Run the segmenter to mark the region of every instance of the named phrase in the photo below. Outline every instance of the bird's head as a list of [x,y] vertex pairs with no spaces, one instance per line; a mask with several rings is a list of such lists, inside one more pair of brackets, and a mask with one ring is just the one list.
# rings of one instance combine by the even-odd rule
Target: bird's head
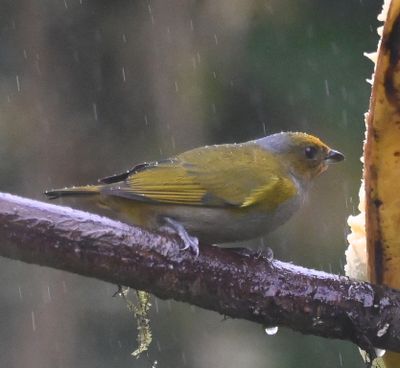
[[295,132],[282,132],[259,139],[256,143],[279,157],[282,162],[294,176],[303,181],[309,181],[327,169],[329,164],[338,162],[344,160],[344,154],[332,149],[316,137],[305,133]]

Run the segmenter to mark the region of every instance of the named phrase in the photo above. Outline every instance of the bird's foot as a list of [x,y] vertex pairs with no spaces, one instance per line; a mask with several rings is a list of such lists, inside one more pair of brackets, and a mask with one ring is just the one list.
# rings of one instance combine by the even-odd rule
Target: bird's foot
[[266,247],[263,251],[262,250],[260,256],[266,258],[268,261],[272,261],[274,257],[274,255],[273,251],[270,247]]
[[182,241],[184,245],[181,250],[191,249],[195,253],[196,257],[199,255],[199,242],[197,237],[190,236],[182,224],[175,220],[169,217],[164,217],[163,219],[165,223],[161,228],[161,231],[164,231],[170,234],[177,234]]

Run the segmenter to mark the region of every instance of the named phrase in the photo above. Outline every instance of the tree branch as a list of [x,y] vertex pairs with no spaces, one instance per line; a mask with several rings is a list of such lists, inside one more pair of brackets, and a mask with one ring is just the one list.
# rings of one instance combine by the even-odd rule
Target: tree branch
[[189,303],[235,318],[242,318],[268,326],[286,326],[306,334],[349,340],[370,351],[371,346],[400,352],[400,292],[386,287],[353,281],[345,277],[308,269],[275,260],[268,260],[265,256],[251,252],[243,254],[209,245],[201,245],[200,254],[197,258],[188,251],[179,251],[179,241],[171,236],[163,236],[99,216],[7,194],[0,193],[0,256],[59,269],[150,292],[162,299],[170,298]]

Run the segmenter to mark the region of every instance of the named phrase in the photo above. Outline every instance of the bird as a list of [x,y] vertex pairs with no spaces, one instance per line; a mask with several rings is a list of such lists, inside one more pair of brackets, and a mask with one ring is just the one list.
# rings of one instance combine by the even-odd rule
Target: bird
[[328,168],[329,164],[344,161],[344,155],[340,152],[332,149],[315,136],[300,132],[280,132],[247,142],[205,146],[189,150],[170,158],[157,161],[141,163],[122,173],[99,179],[98,184],[70,187],[45,191],[45,195],[50,199],[71,196],[87,197],[100,206],[109,208],[115,211],[126,221],[150,230],[177,234],[183,243],[182,249],[190,249],[198,256],[200,243],[219,244],[249,240],[260,237],[274,230],[287,221],[301,207],[314,179]]

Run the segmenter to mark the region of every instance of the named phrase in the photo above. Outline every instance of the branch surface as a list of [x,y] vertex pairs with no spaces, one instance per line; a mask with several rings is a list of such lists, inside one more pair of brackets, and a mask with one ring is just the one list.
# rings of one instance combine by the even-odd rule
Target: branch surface
[[182,301],[232,317],[245,319],[269,326],[286,326],[306,334],[349,340],[369,351],[372,346],[400,352],[400,291],[381,286],[351,280],[345,277],[305,268],[275,260],[250,251],[242,254],[213,246],[201,245],[200,254],[197,258],[188,251],[180,251],[178,238],[153,233],[96,215],[0,192],[0,256],[67,271],[150,292],[160,298]]

